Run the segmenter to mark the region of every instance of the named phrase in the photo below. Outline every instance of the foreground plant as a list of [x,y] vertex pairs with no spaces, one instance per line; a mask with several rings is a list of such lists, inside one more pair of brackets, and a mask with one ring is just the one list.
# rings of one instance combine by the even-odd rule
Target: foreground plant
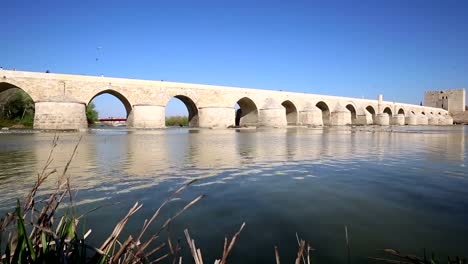
[[[158,262],[167,258],[171,257],[176,261],[181,246],[174,247],[169,232],[170,223],[186,210],[202,199],[203,195],[198,196],[188,203],[174,215],[166,220],[156,233],[151,235],[147,234],[148,228],[158,217],[162,209],[175,197],[187,188],[194,180],[187,183],[174,192],[171,196],[166,199],[150,218],[144,221],[141,231],[134,237],[130,235],[125,239],[121,240],[120,235],[129,219],[133,215],[143,207],[137,202],[115,226],[112,232],[100,246],[96,247],[88,244],[87,239],[93,230],[89,229],[82,237],[77,231],[80,220],[90,212],[77,216],[73,206],[72,192],[70,188],[70,182],[66,174],[75,154],[81,138],[77,143],[71,156],[64,169],[58,178],[55,190],[44,201],[36,195],[40,187],[50,176],[57,174],[56,169],[49,170],[54,150],[57,146],[58,137],[54,137],[51,150],[43,170],[38,175],[37,180],[22,204],[18,201],[15,211],[8,214],[0,220],[0,259],[2,263],[139,263]],[[60,218],[56,216],[65,198],[68,198],[68,206],[64,208],[65,212]],[[167,240],[162,242],[160,236],[163,231],[167,231]],[[148,240],[142,238],[148,236]]]
[[371,257],[370,259],[385,263],[392,263],[415,264],[440,264],[444,263],[451,264],[467,264],[467,259],[456,256],[455,258],[447,257],[447,260],[439,260],[433,253],[430,257],[426,256],[425,250],[423,257],[419,257],[415,255],[409,254],[405,254],[393,249],[385,249],[381,251],[388,256],[390,256],[393,258],[379,258]]

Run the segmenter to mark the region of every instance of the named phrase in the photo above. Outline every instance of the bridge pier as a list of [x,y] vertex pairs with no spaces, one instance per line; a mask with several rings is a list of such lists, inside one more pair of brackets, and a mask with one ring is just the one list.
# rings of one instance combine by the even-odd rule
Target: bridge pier
[[74,130],[87,129],[88,126],[86,116],[86,107],[85,103],[69,101],[39,101],[35,103],[34,125],[33,125],[34,129],[59,130]]
[[417,125],[418,123],[416,115],[411,112],[409,112],[405,118],[405,124],[408,125]]
[[157,105],[150,105],[142,104],[140,105],[134,105],[128,117],[127,122],[128,127],[135,128],[144,128],[148,129],[161,128],[165,128],[165,107]]
[[356,124],[359,125],[372,125],[373,123],[373,116],[370,114],[369,114],[363,113],[365,114],[357,115],[356,118]]
[[428,125],[438,125],[439,123],[439,121],[437,117],[433,115],[430,115],[428,119]]
[[427,116],[420,114],[418,114],[417,117],[417,124],[420,125],[428,125],[428,120]]
[[299,123],[300,125],[309,126],[323,126],[322,113],[320,109],[315,106],[311,105],[307,105],[303,110],[299,112]]
[[334,126],[338,126],[351,125],[352,123],[351,113],[348,109],[343,106],[339,104],[335,109],[335,111],[331,112],[331,116],[330,125]]
[[401,125],[399,126],[405,125],[405,116],[402,114],[398,114],[396,115],[391,118],[391,124],[394,125]]
[[258,127],[271,127],[280,128],[287,127],[287,121],[285,108],[272,99],[268,97],[263,107],[259,110]]
[[377,125],[386,126],[390,125],[390,116],[386,113],[380,113],[382,114],[377,114],[375,117],[375,124]]
[[199,123],[199,127],[206,128],[226,128],[230,126],[235,125],[235,109],[231,107],[202,107],[198,109]]
[[453,120],[454,122],[453,118],[449,115],[445,115],[447,116],[444,116],[443,121],[444,119],[443,124],[446,125],[453,125]]

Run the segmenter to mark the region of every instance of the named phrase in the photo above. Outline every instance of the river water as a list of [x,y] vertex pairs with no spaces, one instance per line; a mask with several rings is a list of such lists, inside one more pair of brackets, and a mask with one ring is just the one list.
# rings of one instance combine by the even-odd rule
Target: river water
[[[107,205],[88,216],[83,223],[93,231],[89,242],[96,243],[111,232],[114,225],[136,201],[143,203],[143,208],[129,221],[127,234],[134,233],[170,193],[190,179],[199,179],[177,199],[172,200],[162,217],[150,231],[154,233],[167,217],[199,194],[206,194],[205,198],[178,218],[171,227],[172,237],[181,239],[186,263],[191,263],[182,229],[188,228],[208,263],[221,256],[224,235],[232,236],[244,221],[246,225],[232,253],[232,262],[237,263],[274,263],[274,246],[278,245],[283,263],[292,263],[297,250],[296,232],[314,247],[313,256],[317,263],[346,263],[345,225],[348,231],[352,263],[367,263],[369,256],[384,256],[377,251],[384,248],[393,248],[404,252],[422,255],[424,248],[441,256],[468,255],[468,175],[467,158],[468,130],[462,126],[448,127],[366,127],[346,128],[228,130],[176,129],[135,131],[124,129],[94,129],[83,133],[59,133],[59,145],[54,150],[51,168],[63,169],[80,137],[82,138],[68,173],[73,188],[77,191],[75,199],[78,212],[84,212],[99,205]],[[50,151],[54,133],[20,132],[3,131],[0,135],[0,210],[2,214],[12,209],[17,198],[23,197],[43,167]],[[56,184],[54,177],[46,183],[41,193],[46,193]]]

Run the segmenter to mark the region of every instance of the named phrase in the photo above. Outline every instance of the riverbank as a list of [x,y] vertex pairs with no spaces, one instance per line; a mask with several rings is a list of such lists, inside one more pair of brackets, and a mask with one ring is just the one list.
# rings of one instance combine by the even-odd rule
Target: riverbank
[[32,120],[24,120],[26,119],[20,120],[0,119],[0,129],[4,128],[19,129],[28,129],[33,128],[33,124]]

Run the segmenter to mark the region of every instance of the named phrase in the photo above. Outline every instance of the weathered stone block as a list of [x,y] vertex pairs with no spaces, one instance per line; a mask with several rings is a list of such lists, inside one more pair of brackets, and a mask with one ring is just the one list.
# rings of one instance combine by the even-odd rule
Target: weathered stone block
[[348,111],[342,111],[338,112],[333,112],[331,113],[331,117],[330,124],[333,126],[339,126],[350,125],[352,124],[351,117],[351,113]]
[[226,128],[230,126],[235,126],[235,109],[231,107],[232,108],[226,107],[204,107],[199,109],[198,113],[199,117],[199,127],[208,128]]
[[84,103],[74,102],[53,102],[41,101],[35,103],[35,107],[34,126],[35,129],[68,130],[75,130],[86,129],[88,126],[86,116],[86,107]]
[[282,128],[287,126],[287,123],[285,110],[282,106],[281,108],[267,109],[260,109],[259,111],[259,115],[258,126],[261,127],[271,127]]
[[380,113],[382,114],[377,114],[375,117],[375,124],[377,125],[386,126],[390,125],[390,116],[386,113]]
[[128,117],[127,122],[128,126],[132,128],[143,128],[148,129],[161,128],[165,128],[165,107],[161,106],[153,105],[134,105]]
[[405,125],[405,116],[403,114],[399,114],[394,116],[390,119],[392,120],[391,123],[393,125]]

